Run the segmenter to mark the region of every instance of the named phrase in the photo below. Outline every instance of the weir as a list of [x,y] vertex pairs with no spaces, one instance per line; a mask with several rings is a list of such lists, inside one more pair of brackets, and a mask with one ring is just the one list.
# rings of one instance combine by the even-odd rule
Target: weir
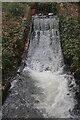
[[[61,49],[59,33],[59,18],[56,16],[48,16],[50,17],[42,16],[34,16],[33,19],[33,29],[31,33],[30,39],[30,43],[28,51],[27,56],[24,60],[26,64],[20,75],[16,77],[12,83],[9,96],[8,97],[3,106],[3,117],[6,118],[54,118],[75,118],[73,111],[75,104],[74,94],[72,90],[72,89],[76,87],[74,78],[70,79],[72,77],[71,76],[64,73],[64,66],[63,57]],[[68,87],[72,85],[74,87]]]
[[[31,36],[30,44],[28,52],[28,57],[26,61],[27,67],[25,67],[23,71],[25,75],[28,71],[29,76],[34,80],[36,81],[35,84],[41,91],[41,97],[39,94],[35,95],[33,95],[36,100],[40,102],[36,104],[34,104],[34,107],[39,109],[39,110],[43,111],[45,117],[64,118],[68,118],[72,115],[70,115],[70,111],[72,111],[74,107],[74,102],[73,95],[70,91],[69,93],[68,82],[69,79],[65,77],[67,73],[63,74],[64,68],[63,56],[62,54],[60,42],[59,31],[59,24],[58,26],[59,20],[57,16],[46,17],[44,16],[37,17],[39,16],[35,16],[34,19],[34,29],[32,33],[32,38]],[[75,80],[72,80],[73,84],[75,84],[74,81]]]

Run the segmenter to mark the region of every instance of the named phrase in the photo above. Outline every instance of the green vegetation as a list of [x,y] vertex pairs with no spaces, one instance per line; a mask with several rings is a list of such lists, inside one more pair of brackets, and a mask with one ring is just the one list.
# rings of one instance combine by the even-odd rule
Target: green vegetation
[[14,16],[20,16],[24,15],[24,9],[25,11],[24,7],[24,3],[19,3],[15,2],[11,3],[6,2],[4,3],[3,4],[2,8],[6,13],[7,11],[8,17],[9,15]]
[[[65,63],[67,64],[72,72],[75,73],[76,70],[80,69],[80,39],[79,41],[80,37],[79,29],[80,25],[79,20],[80,22],[79,17],[78,15],[77,18],[75,12],[73,13],[69,13],[70,11],[66,10],[68,11],[68,14],[69,15],[61,14],[59,12],[60,22],[60,35],[62,50],[64,58]],[[67,5],[65,5],[67,10],[68,9],[69,9],[69,4],[70,6],[71,4],[70,4],[69,3],[67,8]],[[74,10],[78,9],[77,8],[77,6],[74,6]],[[64,14],[65,12],[65,7],[64,8]],[[73,5],[72,3],[72,7],[73,7],[74,3]]]
[[78,20],[73,19],[70,17],[69,16],[66,20],[66,17],[62,17],[60,20],[60,26],[61,40],[62,48],[65,60],[65,61],[69,66],[70,64],[71,70],[76,70],[80,65],[80,47],[79,44],[80,46],[79,40],[80,36],[79,31],[79,24]]
[[3,85],[6,84],[6,83],[9,79],[11,77],[16,73],[16,71],[18,68],[20,64],[22,57],[23,52],[24,50],[25,42],[27,38],[27,35],[25,39],[23,38],[25,37],[23,33],[24,33],[25,27],[26,25],[26,33],[28,36],[29,29],[30,20],[28,19],[29,21],[27,21],[26,17],[25,19],[25,14],[26,4],[22,3],[3,3],[2,6],[2,12],[3,10],[2,19],[2,67],[3,77],[2,75],[3,79]]

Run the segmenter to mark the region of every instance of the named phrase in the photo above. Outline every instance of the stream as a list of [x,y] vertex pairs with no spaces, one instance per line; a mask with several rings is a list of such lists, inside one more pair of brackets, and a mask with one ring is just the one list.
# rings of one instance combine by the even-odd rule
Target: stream
[[75,80],[73,76],[67,74],[64,70],[65,65],[64,62],[62,53],[61,48],[59,32],[59,18],[56,16],[48,16],[50,17],[42,16],[37,16],[37,15],[33,17],[33,29],[31,33],[30,39],[30,43],[28,51],[24,60],[25,64],[24,68],[22,70],[21,74],[16,76],[11,84],[12,85],[10,89],[9,94],[3,106],[3,118],[78,118],[78,114],[77,116],[74,111],[75,106],[77,103],[74,97],[75,97],[75,93],[74,89],[76,88]]

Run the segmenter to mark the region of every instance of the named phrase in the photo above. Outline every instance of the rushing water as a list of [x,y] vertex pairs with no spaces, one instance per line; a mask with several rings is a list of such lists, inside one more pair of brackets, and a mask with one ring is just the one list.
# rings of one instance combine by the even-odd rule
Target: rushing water
[[28,73],[29,76],[35,81],[35,85],[41,92],[41,94],[33,94],[33,97],[39,102],[35,103],[34,104],[34,108],[38,108],[39,110],[43,112],[44,117],[63,118],[70,118],[71,116],[71,114],[70,114],[74,107],[75,103],[74,99],[73,94],[68,86],[69,84],[73,84],[75,85],[74,79],[70,80],[68,75],[65,75],[67,74],[63,72],[64,70],[64,66],[63,57],[61,49],[59,34],[59,29],[58,25],[59,21],[58,17],[54,16],[50,17],[49,18],[44,16],[40,17],[35,16],[33,22],[33,29],[32,34],[30,40],[30,45],[28,51],[27,59],[26,62],[27,66],[24,68],[23,72],[24,74]]

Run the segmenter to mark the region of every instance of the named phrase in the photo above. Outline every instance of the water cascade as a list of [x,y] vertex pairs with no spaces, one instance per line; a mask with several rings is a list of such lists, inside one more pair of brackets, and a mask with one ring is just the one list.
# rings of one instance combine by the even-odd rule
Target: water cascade
[[23,70],[24,75],[26,75],[27,72],[28,74],[28,76],[32,78],[35,82],[35,86],[40,90],[40,94],[33,94],[32,96],[36,99],[37,103],[34,103],[34,108],[40,109],[39,110],[43,112],[44,117],[55,118],[70,118],[71,116],[71,111],[73,110],[75,103],[73,94],[70,90],[69,85],[73,84],[75,87],[75,83],[74,79],[70,79],[70,76],[65,73],[64,72],[64,66],[63,57],[61,49],[59,33],[59,20],[57,16],[53,16],[49,17],[41,16],[40,17],[36,16],[34,17],[33,18],[33,30],[31,35],[29,48],[28,50],[28,54],[26,59],[26,63],[27,65]]

